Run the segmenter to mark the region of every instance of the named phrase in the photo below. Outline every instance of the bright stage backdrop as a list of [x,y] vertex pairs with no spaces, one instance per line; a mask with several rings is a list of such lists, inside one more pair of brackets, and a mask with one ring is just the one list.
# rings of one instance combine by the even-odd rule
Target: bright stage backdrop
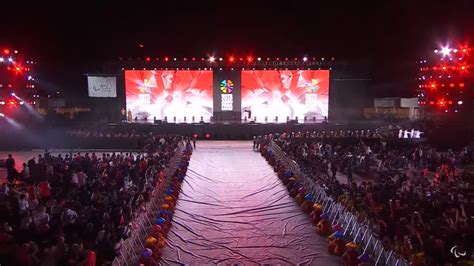
[[329,92],[329,70],[258,70],[250,71],[241,71],[242,115],[246,109],[252,111],[252,119],[257,116],[257,121],[264,121],[265,117],[268,117],[268,122],[274,121],[276,116],[278,116],[278,122],[286,122],[286,117],[293,119],[298,116],[299,122],[303,120],[305,116],[309,119],[317,118],[318,119],[323,119],[328,116]]
[[160,119],[167,117],[168,121],[172,122],[175,115],[177,122],[184,121],[184,117],[187,117],[187,122],[191,122],[194,115],[196,122],[200,121],[201,115],[207,122],[213,113],[213,75],[212,71],[175,71],[125,70],[125,77],[126,99],[127,110],[132,112],[133,118],[153,120],[153,118]]

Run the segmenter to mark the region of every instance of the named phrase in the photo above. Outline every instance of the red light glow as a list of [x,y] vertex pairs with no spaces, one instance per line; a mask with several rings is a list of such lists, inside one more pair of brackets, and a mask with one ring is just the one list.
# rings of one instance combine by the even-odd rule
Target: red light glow
[[10,54],[10,50],[9,49],[5,49],[3,50],[4,54],[8,54],[6,55]]

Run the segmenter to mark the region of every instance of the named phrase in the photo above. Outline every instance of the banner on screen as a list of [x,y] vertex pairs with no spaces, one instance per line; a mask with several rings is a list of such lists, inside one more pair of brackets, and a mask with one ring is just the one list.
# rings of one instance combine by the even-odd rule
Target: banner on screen
[[175,116],[177,122],[184,121],[184,116],[189,123],[194,116],[196,123],[202,117],[207,121],[212,115],[213,107],[213,76],[212,71],[173,71],[126,70],[125,75],[126,101],[127,111],[131,110],[133,118],[140,120],[164,119],[166,117],[171,122]]
[[309,120],[316,116],[316,119],[323,119],[328,116],[329,92],[329,70],[257,70],[253,71],[249,70],[241,72],[242,112],[251,111],[253,117],[257,117],[257,121],[263,121],[267,116],[269,121],[273,121],[277,115],[280,122],[286,122],[286,117],[303,119],[306,116]]
[[89,97],[117,97],[116,86],[116,77],[91,76],[88,76],[88,93]]

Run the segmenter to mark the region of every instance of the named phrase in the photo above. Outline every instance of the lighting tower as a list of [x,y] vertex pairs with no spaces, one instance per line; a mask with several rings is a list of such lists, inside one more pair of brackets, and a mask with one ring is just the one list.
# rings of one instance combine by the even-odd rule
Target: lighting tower
[[[35,101],[35,95],[37,95],[37,87],[35,89],[33,69],[36,62],[28,59],[16,49],[4,48],[0,50],[0,108],[8,106],[9,107],[13,107],[19,105],[25,100],[32,105]],[[12,95],[15,95],[19,97],[13,97]]]
[[474,67],[473,69],[474,58],[472,48],[465,45],[449,46],[447,45],[433,51],[427,58],[419,61],[418,82],[418,86],[417,91],[420,105],[425,111],[424,117],[428,116],[432,118],[444,119],[450,119],[456,117],[463,117],[472,115],[472,110],[474,106]]

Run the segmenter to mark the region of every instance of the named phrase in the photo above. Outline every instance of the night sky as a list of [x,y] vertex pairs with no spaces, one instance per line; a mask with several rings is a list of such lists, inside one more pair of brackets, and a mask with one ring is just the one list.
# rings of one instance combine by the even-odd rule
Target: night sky
[[[16,8],[9,8],[10,12],[2,12],[0,45],[8,47],[13,47],[39,60],[43,78],[65,90],[81,90],[86,86],[82,73],[97,71],[105,60],[122,56],[202,56],[215,52],[218,56],[251,54],[259,56],[301,57],[305,55],[319,57],[334,57],[338,59],[368,59],[378,66],[374,77],[382,82],[395,82],[401,69],[424,56],[438,46],[452,40],[463,42],[473,40],[474,26],[474,1],[469,0],[435,1],[351,1],[288,1],[255,1],[155,1],[151,4],[128,1],[126,5],[120,5],[116,2],[96,1],[90,4],[80,1],[78,5],[72,5],[67,2],[60,4],[33,4]],[[137,44],[143,44],[145,48],[139,48]]]

